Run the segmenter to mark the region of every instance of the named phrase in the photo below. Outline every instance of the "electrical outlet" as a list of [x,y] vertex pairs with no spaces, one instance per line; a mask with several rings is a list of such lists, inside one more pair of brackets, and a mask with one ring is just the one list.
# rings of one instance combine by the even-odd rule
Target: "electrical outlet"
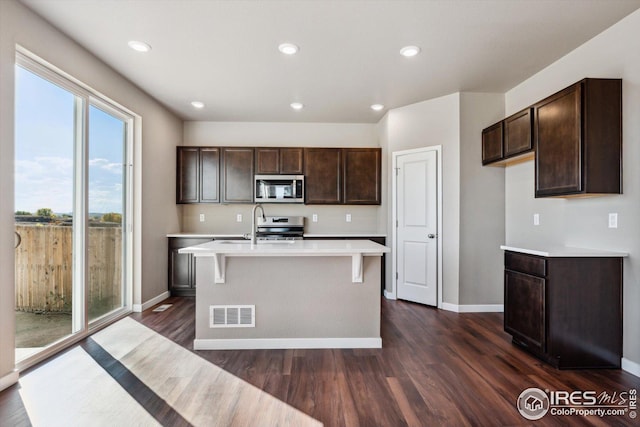
[[351,222],[352,219],[351,214],[347,213],[349,214],[346,214],[346,222]]
[[535,226],[539,226],[540,222],[540,217],[539,213],[535,213],[534,215],[533,213],[533,225]]
[[201,222],[205,222],[205,214],[201,213],[200,215],[199,213],[199,221]]
[[611,228],[617,228],[618,226],[618,214],[616,213],[609,213],[608,220],[608,227]]
[[312,217],[312,222],[318,222],[318,216],[317,214],[313,214]]
[[243,221],[243,217],[242,214],[237,214],[236,216],[236,220],[237,222],[241,222]]

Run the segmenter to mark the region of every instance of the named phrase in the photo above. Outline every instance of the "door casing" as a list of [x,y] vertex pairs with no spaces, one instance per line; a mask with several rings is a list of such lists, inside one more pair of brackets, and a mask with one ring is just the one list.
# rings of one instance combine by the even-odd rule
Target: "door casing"
[[442,146],[438,145],[414,149],[392,152],[391,174],[392,178],[392,220],[391,224],[392,232],[392,267],[391,276],[392,289],[383,291],[386,299],[397,299],[397,281],[398,265],[396,256],[397,252],[397,203],[397,176],[396,172],[397,158],[402,155],[422,153],[422,152],[435,151],[436,155],[437,181],[436,189],[437,193],[437,272],[437,307],[442,309],[442,243],[445,237],[442,232]]

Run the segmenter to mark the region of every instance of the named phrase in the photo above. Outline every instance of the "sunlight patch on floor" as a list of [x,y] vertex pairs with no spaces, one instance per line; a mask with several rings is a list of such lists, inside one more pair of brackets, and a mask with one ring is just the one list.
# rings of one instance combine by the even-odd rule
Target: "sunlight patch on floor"
[[[265,425],[292,426],[322,426],[320,422],[192,353],[132,319],[125,318],[90,337],[107,352],[178,414],[194,426],[253,426],[258,420]],[[21,395],[33,425],[92,425],[134,425],[147,426],[161,425],[81,347],[76,347],[20,378]]]

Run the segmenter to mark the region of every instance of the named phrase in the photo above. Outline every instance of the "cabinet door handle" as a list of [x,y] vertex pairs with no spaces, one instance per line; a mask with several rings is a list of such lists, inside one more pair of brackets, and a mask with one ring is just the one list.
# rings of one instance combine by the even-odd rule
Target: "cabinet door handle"
[[429,239],[433,239],[437,236],[434,234],[428,234],[427,238],[428,237]]

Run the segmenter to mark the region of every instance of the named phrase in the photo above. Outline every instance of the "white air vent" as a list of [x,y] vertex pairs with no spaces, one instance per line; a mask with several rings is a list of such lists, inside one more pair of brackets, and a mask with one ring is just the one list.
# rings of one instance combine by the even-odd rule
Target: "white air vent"
[[236,327],[255,327],[255,305],[215,305],[210,307],[210,327],[213,328]]

